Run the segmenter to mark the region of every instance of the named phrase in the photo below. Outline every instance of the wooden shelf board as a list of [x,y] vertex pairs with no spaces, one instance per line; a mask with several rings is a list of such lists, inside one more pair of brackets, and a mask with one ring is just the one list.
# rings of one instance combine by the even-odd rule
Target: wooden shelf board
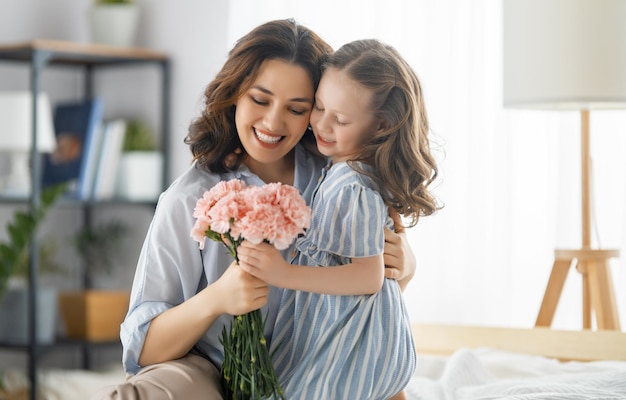
[[138,47],[120,47],[98,44],[84,43],[45,39],[35,39],[31,41],[17,43],[5,44],[0,43],[0,59],[6,60],[25,61],[31,60],[33,53],[37,51],[48,51],[52,53],[51,64],[75,64],[79,65],[100,64],[165,61],[169,58],[163,53]]

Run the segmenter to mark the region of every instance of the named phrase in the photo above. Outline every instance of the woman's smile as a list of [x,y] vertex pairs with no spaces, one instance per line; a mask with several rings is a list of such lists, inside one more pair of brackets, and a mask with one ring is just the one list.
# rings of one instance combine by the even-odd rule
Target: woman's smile
[[266,131],[263,131],[257,128],[253,128],[256,138],[261,142],[265,144],[275,144],[282,140],[284,136],[272,134]]

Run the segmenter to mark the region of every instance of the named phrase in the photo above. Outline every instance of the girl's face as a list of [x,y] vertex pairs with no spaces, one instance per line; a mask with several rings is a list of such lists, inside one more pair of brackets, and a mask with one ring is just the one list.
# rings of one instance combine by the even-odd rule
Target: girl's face
[[311,116],[311,123],[317,142],[317,147],[322,154],[331,158],[334,163],[348,160],[357,155],[366,139],[370,137],[375,130],[377,125],[370,106],[373,94],[371,90],[364,87],[350,78],[342,71],[333,68],[329,68],[324,72],[315,96],[315,103]]
[[267,60],[261,65],[258,76],[249,89],[241,94],[236,103],[235,120],[237,130],[241,142],[252,163],[269,164],[282,162],[284,158],[295,146],[301,139],[307,128],[314,98],[313,82],[304,68],[281,60]]

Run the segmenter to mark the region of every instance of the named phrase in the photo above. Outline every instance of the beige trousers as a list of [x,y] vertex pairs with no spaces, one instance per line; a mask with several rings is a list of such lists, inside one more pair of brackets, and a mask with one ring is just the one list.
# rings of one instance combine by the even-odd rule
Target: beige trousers
[[115,385],[102,388],[92,396],[91,400],[194,400],[198,399],[207,400],[224,400],[220,387],[220,375],[218,369],[209,361],[197,355],[189,354],[181,359],[145,367],[137,374],[128,378],[125,382]]

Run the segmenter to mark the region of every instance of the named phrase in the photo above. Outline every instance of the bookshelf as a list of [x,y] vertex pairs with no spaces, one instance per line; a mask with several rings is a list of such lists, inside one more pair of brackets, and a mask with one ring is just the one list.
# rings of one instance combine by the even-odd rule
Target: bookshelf
[[[0,62],[16,63],[30,69],[29,89],[34,99],[41,89],[42,72],[51,66],[63,68],[78,68],[84,77],[84,89],[83,98],[92,98],[94,94],[94,78],[99,70],[107,68],[122,68],[134,65],[153,65],[159,70],[161,91],[159,104],[160,130],[159,150],[163,159],[161,182],[162,189],[166,187],[169,167],[169,158],[166,150],[169,136],[170,116],[170,62],[167,54],[143,48],[126,48],[95,44],[80,43],[43,39],[37,39],[27,42],[0,44]],[[40,345],[37,339],[37,312],[38,286],[38,247],[37,238],[33,236],[30,246],[30,277],[28,285],[29,313],[29,337],[27,345],[14,345],[0,342],[0,347],[28,353],[28,377],[31,385],[30,398],[35,399],[37,395],[37,373],[39,357],[43,351],[52,351],[54,347],[62,348],[74,344],[83,350],[83,367],[89,367],[89,347],[93,344],[86,341],[63,341],[53,344]],[[33,105],[32,116],[32,143],[30,168],[32,185],[29,195],[23,199],[5,199],[0,193],[0,207],[15,204],[25,204],[32,210],[39,205],[42,178],[41,173],[41,163],[37,150],[37,110]],[[72,201],[71,206],[83,208],[83,224],[91,224],[92,210],[100,205],[97,200]],[[84,285],[89,286],[89,277],[85,273]],[[125,203],[116,199],[115,203]]]

